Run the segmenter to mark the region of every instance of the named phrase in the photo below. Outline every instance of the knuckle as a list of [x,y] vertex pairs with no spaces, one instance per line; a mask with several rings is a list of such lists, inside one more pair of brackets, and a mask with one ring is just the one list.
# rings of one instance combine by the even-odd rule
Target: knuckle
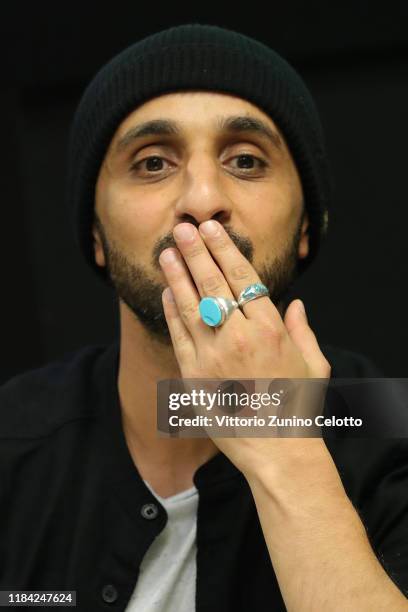
[[258,324],[258,331],[262,339],[267,342],[276,344],[280,345],[283,340],[283,336],[282,331],[278,328],[269,320],[261,320]]
[[178,347],[181,348],[185,347],[189,341],[189,338],[186,332],[182,331],[181,331],[174,333],[174,340]]
[[244,357],[244,355],[247,360],[250,347],[249,342],[248,336],[244,333],[238,329],[236,329],[231,331],[229,338],[229,344],[232,351],[233,351],[237,358]]
[[234,266],[230,271],[230,275],[233,280],[245,280],[249,278],[253,272],[249,266],[245,265],[237,265],[239,266]]
[[228,250],[231,248],[231,244],[230,239],[226,239],[225,237],[221,236],[216,241],[214,245],[217,251],[223,251]]
[[206,294],[216,292],[224,287],[224,283],[222,278],[218,275],[212,275],[203,280],[201,284],[202,293]]
[[258,338],[261,345],[272,349],[274,358],[281,359],[287,349],[286,344],[286,339],[281,330],[269,321],[264,321],[258,324]]
[[183,302],[180,306],[180,312],[182,319],[189,322],[190,321],[197,318],[198,316],[198,306],[196,302],[191,300]]
[[201,255],[205,252],[203,247],[199,244],[195,245],[193,245],[189,248],[187,253],[186,254],[187,258],[191,259]]

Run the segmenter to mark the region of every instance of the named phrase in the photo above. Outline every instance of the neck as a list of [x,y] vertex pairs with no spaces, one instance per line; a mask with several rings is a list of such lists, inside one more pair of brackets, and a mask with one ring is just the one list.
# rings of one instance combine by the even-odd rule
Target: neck
[[182,483],[189,482],[196,469],[217,453],[218,449],[209,438],[157,438],[157,382],[162,379],[182,378],[171,342],[167,345],[158,341],[147,332],[126,305],[120,302],[120,330],[121,336],[118,381],[118,388],[122,414],[122,419],[126,440],[134,461],[142,475],[148,481],[154,480],[154,474],[165,472],[166,477],[173,480],[174,490],[183,488]]

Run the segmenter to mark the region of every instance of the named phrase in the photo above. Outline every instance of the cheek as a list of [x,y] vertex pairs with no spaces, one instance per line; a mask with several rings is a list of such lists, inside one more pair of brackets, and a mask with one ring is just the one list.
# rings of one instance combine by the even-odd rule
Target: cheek
[[254,242],[256,254],[256,259],[264,260],[267,257],[279,254],[286,246],[289,238],[295,231],[300,213],[299,202],[295,200],[294,194],[285,189],[268,189],[254,197],[252,201],[252,214],[248,215],[246,222],[246,227],[251,228],[250,234]]
[[112,238],[126,249],[133,249],[136,243],[138,246],[138,251],[141,252],[147,248],[151,249],[152,238],[159,236],[161,227],[163,223],[160,212],[160,202],[156,202],[150,197],[144,197],[142,193],[134,194],[131,189],[127,190],[111,185],[105,196],[105,216],[107,225],[110,229]]

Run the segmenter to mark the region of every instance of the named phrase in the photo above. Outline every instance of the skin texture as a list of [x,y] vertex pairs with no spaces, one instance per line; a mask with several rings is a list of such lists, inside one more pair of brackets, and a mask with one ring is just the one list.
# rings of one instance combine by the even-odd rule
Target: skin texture
[[[96,227],[100,240],[97,256],[98,264],[107,265],[111,279],[120,297],[149,331],[165,343],[169,343],[169,335],[160,297],[165,286],[158,259],[164,247],[175,246],[172,230],[177,221],[189,221],[196,225],[207,218],[216,218],[221,222],[236,245],[248,260],[256,266],[263,281],[269,288],[273,300],[278,306],[295,276],[298,257],[306,254],[307,246],[300,181],[284,141],[271,120],[251,104],[230,96],[202,92],[166,95],[146,104],[130,116],[119,129],[101,171],[96,190]],[[283,150],[278,151],[259,134],[250,142],[237,133],[225,140],[213,127],[219,115],[252,115],[261,119],[277,134]],[[178,121],[182,115],[185,126],[183,140],[172,138],[146,138],[130,147],[121,155],[115,155],[116,144],[134,126],[144,121],[164,117]],[[166,157],[159,172],[148,171],[144,161],[139,168],[129,172],[129,162],[136,163],[152,155]],[[238,160],[237,155],[245,153],[262,158],[268,164],[265,170],[255,157]],[[197,122],[204,113],[208,112],[208,121]],[[247,168],[238,166],[247,161]],[[275,244],[269,244],[271,235]]]
[[[95,255],[98,265],[110,267],[112,282],[131,305],[120,299],[121,347],[118,384],[124,430],[130,453],[143,478],[164,498],[192,485],[193,472],[220,449],[242,471],[251,488],[268,549],[287,609],[296,612],[322,610],[339,611],[407,610],[407,602],[381,567],[371,549],[363,525],[347,497],[334,464],[322,439],[244,438],[175,439],[156,438],[156,382],[165,378],[330,378],[330,367],[320,349],[299,299],[292,302],[283,315],[269,297],[261,297],[234,311],[228,321],[218,329],[207,327],[198,316],[199,299],[207,294],[236,298],[247,284],[260,281],[265,270],[270,269],[272,290],[277,270],[285,268],[288,283],[294,274],[293,259],[308,256],[307,216],[303,216],[301,184],[292,159],[278,128],[263,112],[244,100],[218,93],[186,92],[158,97],[137,109],[118,127],[98,177],[95,207],[100,222],[94,226]],[[117,143],[138,123],[166,117],[182,123],[181,136],[149,137],[117,155]],[[263,120],[280,138],[281,146],[275,146],[253,134],[222,134],[216,125],[220,116],[251,115]],[[163,334],[163,321],[145,323],[135,316],[140,305],[132,284],[136,281],[154,297],[159,289],[171,340]],[[131,166],[148,155],[164,157],[168,162],[152,180],[146,170],[131,173]],[[244,172],[235,156],[246,154],[262,157],[266,165]]]
[[[165,248],[177,245],[172,231],[177,224],[187,221],[197,226],[204,220],[217,219],[237,246],[275,293],[281,293],[294,274],[295,259],[306,257],[308,252],[307,218],[303,210],[303,194],[297,171],[280,130],[269,117],[249,102],[233,96],[209,92],[190,91],[160,96],[139,107],[119,125],[108,150],[96,184],[95,201],[96,222],[94,226],[95,258],[98,265],[107,266],[119,298],[121,329],[121,347],[118,384],[125,433],[129,449],[138,468],[165,497],[191,484],[194,470],[219,450],[210,439],[156,439],[156,380],[180,377],[180,370],[165,320],[161,295],[168,282],[159,262],[159,255]],[[145,122],[165,118],[179,122],[181,130],[180,136],[147,136],[118,152],[118,144],[133,128]],[[263,121],[276,136],[279,146],[259,134],[246,132],[228,133],[218,128],[219,119],[232,116],[251,116]],[[204,292],[218,294],[215,276],[205,280]],[[145,160],[149,156],[160,156],[164,161],[152,165],[161,171],[155,174]],[[254,158],[237,158],[244,153]],[[255,157],[265,162],[264,169]]]

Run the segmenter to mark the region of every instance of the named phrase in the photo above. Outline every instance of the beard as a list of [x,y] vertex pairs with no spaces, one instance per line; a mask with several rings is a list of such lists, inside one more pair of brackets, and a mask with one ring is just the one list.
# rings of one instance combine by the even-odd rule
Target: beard
[[[166,345],[171,345],[170,335],[162,304],[162,293],[167,285],[157,281],[151,273],[144,267],[129,260],[116,244],[108,238],[99,218],[95,213],[95,227],[99,233],[105,257],[107,279],[109,283],[115,290],[118,297],[123,301],[152,338]],[[266,261],[257,272],[262,282],[269,290],[271,299],[282,316],[283,312],[283,301],[292,286],[298,275],[298,249],[301,233],[302,217],[295,232],[289,239],[283,252],[279,255]],[[235,232],[225,225],[224,228],[235,245],[248,261],[253,264],[254,248],[251,240]],[[162,272],[159,260],[160,253],[167,247],[177,247],[171,232],[158,240],[153,249],[151,262],[154,270]]]

